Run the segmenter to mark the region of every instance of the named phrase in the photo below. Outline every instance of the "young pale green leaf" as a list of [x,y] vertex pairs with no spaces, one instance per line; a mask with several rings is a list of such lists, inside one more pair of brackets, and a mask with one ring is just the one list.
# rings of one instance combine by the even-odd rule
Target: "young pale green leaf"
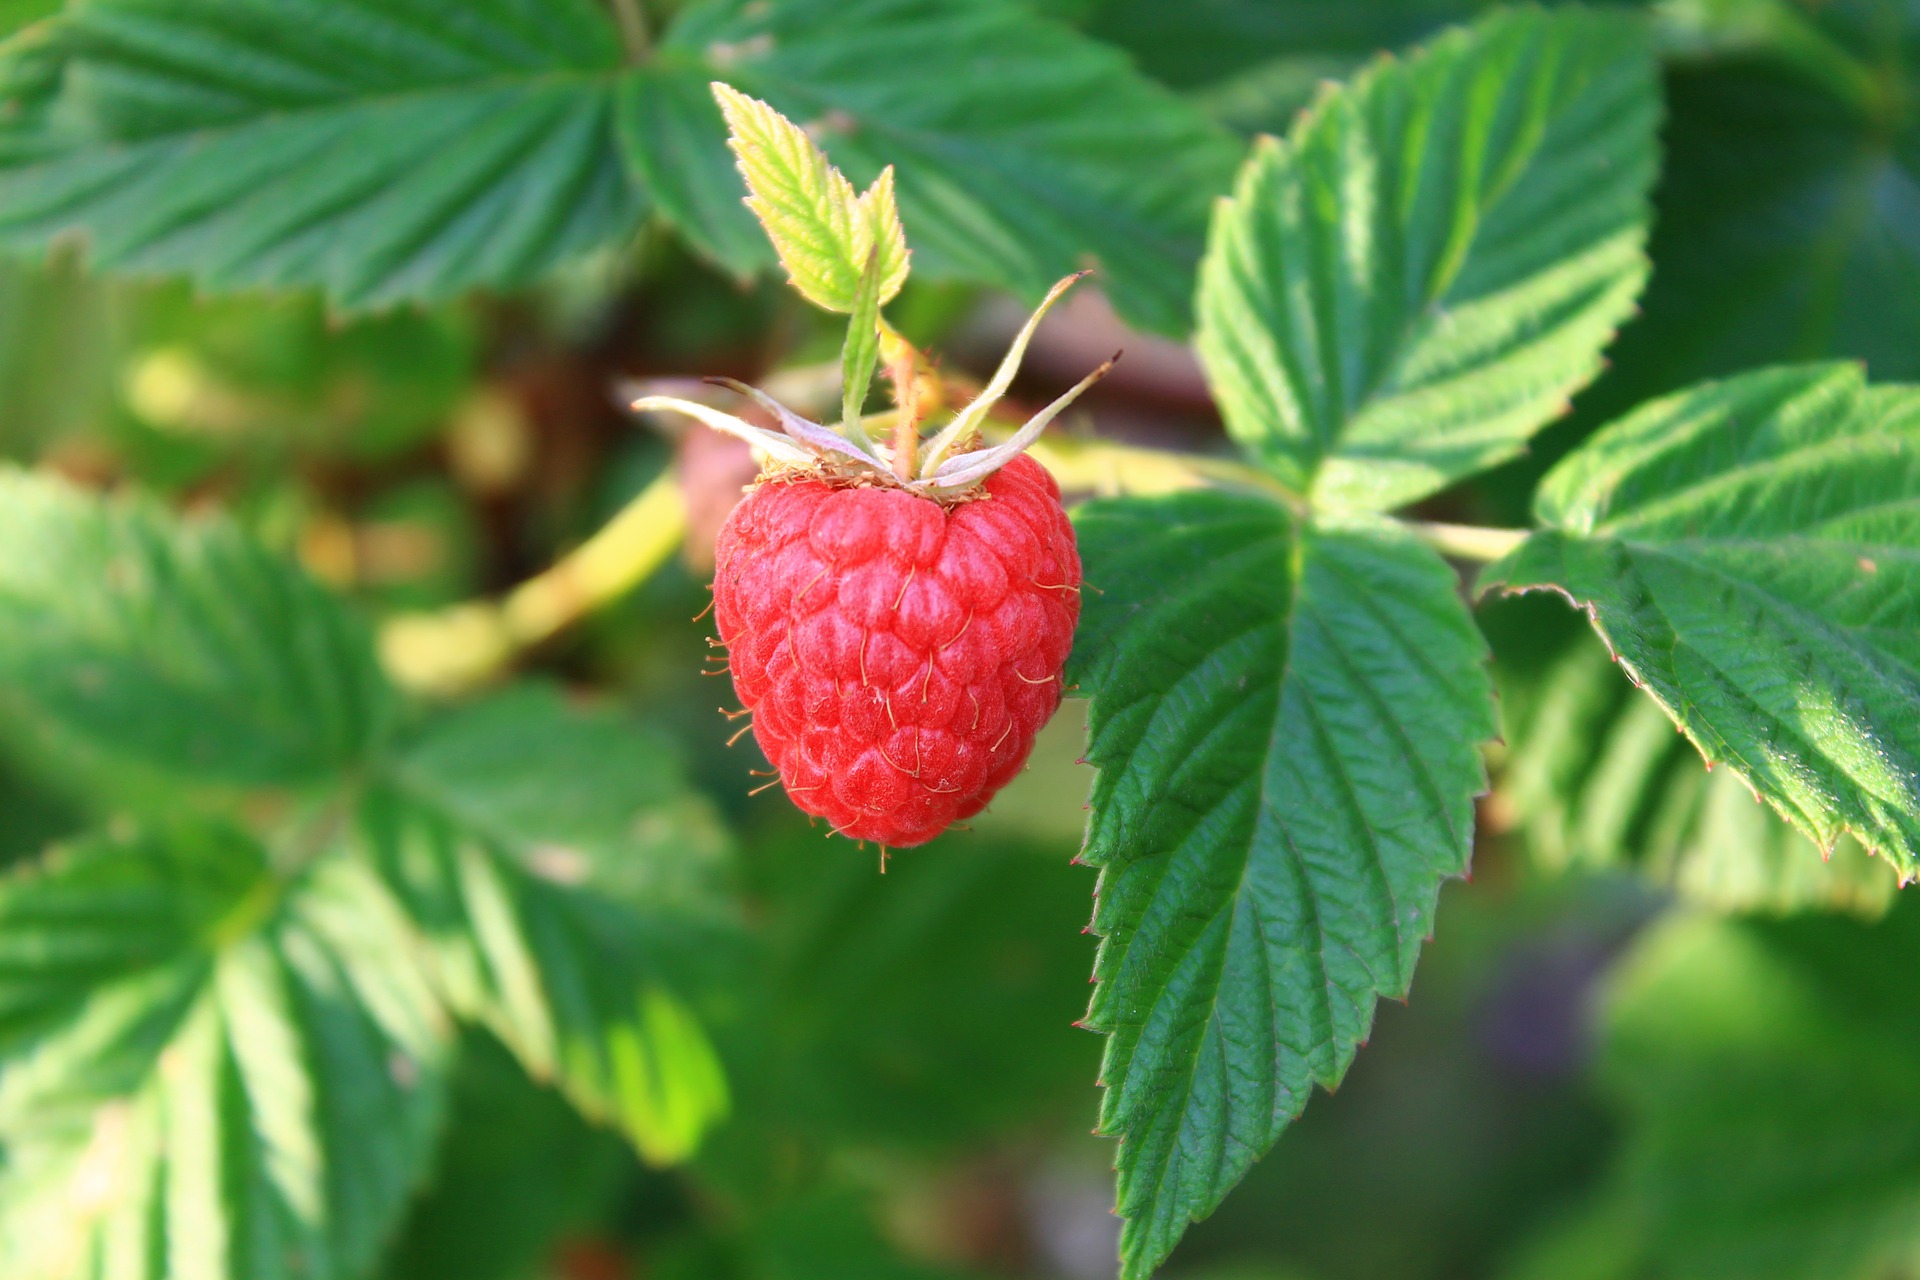
[[1447,35],[1405,62],[1378,62],[1350,86],[1326,95],[1283,142],[1260,142],[1214,222],[1201,275],[1198,347],[1231,432],[1289,485],[1327,506],[1382,510],[1404,504],[1514,455],[1600,368],[1600,354],[1642,288],[1658,107],[1653,63],[1643,29],[1632,19],[1583,11],[1522,10]]
[[1694,900],[1724,911],[1782,913],[1811,908],[1846,910],[1869,916],[1881,914],[1892,904],[1898,881],[1891,868],[1847,836],[1824,858],[1819,847],[1767,807],[1730,770],[1703,770],[1699,757],[1656,704],[1634,691],[1603,649],[1589,639],[1571,648],[1532,689],[1501,688],[1508,762],[1497,788],[1537,864],[1557,869],[1632,868]]
[[275,878],[260,847],[230,832],[180,831],[167,835],[83,842],[0,881],[0,1274],[46,1280],[160,1280],[189,1275],[210,1280],[356,1280],[369,1269],[430,1160],[441,1113],[448,1025],[408,955],[404,924],[384,890],[356,866],[331,859],[293,883]]
[[1543,529],[1486,574],[1486,583],[1513,591],[1552,587],[1584,607],[1630,676],[1659,703],[1713,765],[1724,764],[1823,848],[1848,832],[1891,862],[1904,881],[1920,872],[1920,388],[1867,386],[1854,366],[1803,366],[1770,370],[1697,387],[1647,406],[1594,437],[1547,476],[1535,500]]
[[1637,1218],[1646,1256],[1628,1274],[1696,1277],[1700,1280],[1874,1280],[1908,1271],[1920,1257],[1920,1112],[1911,1083],[1920,1069],[1920,1004],[1910,980],[1911,958],[1920,943],[1920,915],[1906,902],[1871,927],[1836,916],[1763,923],[1680,916],[1648,935],[1626,961],[1610,1001],[1601,1060],[1603,1080],[1627,1112],[1618,1191]]
[[638,224],[643,198],[620,159],[613,110],[623,57],[610,17],[591,0],[290,0],[94,0],[36,28],[0,55],[0,74],[11,108],[0,134],[0,245],[36,249],[63,235],[84,235],[100,265],[145,272],[181,272],[215,288],[317,284],[343,305],[366,305],[522,284],[559,262],[615,242]]
[[1118,53],[1037,16],[1011,0],[710,0],[690,7],[667,34],[659,60],[632,80],[623,117],[630,155],[660,205],[690,238],[732,266],[766,260],[728,167],[721,114],[705,95],[705,80],[720,79],[794,117],[856,181],[870,179],[890,163],[898,166],[900,213],[912,235],[917,272],[1000,284],[1037,300],[1057,279],[1095,260],[1122,314],[1150,328],[1181,333],[1188,327],[1192,278],[1210,198],[1226,188],[1238,149],[1230,137],[1180,100],[1140,77]]
[[191,782],[275,786],[317,781],[369,756],[390,725],[394,702],[362,626],[322,588],[223,521],[183,522],[147,501],[100,500],[55,480],[0,469],[0,708],[100,753]]
[[798,293],[825,310],[847,313],[858,307],[862,274],[872,260],[878,275],[880,305],[896,295],[908,276],[909,255],[894,200],[892,170],[884,170],[869,191],[859,195],[801,128],[766,104],[717,81],[711,87],[729,128],[729,143],[750,193],[746,202],[766,232]]
[[572,713],[551,693],[529,689],[454,715],[402,753],[363,811],[362,850],[426,936],[430,967],[452,1007],[498,1034],[535,1078],[553,1083],[590,1117],[619,1127],[649,1161],[667,1163],[686,1158],[728,1107],[728,1088],[712,1045],[682,997],[663,978],[662,954],[712,942],[718,921],[707,886],[717,860],[711,820],[684,803],[678,769],[663,747],[612,717]]
[[1478,746],[1495,733],[1485,649],[1445,564],[1431,551],[1382,524],[1313,528],[1265,499],[1214,493],[1090,504],[1078,520],[1090,592],[1070,673],[1092,695],[1090,760],[1099,767],[1084,858],[1101,869],[1094,924],[1102,938],[1089,1025],[1108,1034],[1102,1130],[1122,1139],[1117,1160],[1124,1277],[1146,1277],[1167,1255],[1189,1222],[1206,1216],[1305,1105],[1312,1086],[1338,1082],[1368,1030],[1377,997],[1405,993],[1443,881],[1467,868],[1475,797],[1485,786]]

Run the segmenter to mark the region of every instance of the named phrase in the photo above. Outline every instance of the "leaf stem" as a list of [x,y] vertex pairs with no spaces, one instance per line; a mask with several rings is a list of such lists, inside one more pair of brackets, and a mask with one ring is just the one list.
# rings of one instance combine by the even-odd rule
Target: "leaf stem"
[[1522,529],[1508,529],[1434,522],[1406,521],[1407,527],[1418,537],[1443,555],[1456,559],[1489,564],[1507,555],[1527,538],[1529,531]]
[[401,615],[389,621],[380,633],[380,650],[388,671],[402,687],[425,694],[452,694],[487,684],[526,652],[637,587],[667,562],[684,537],[687,517],[675,474],[671,469],[653,481],[596,534],[546,570],[518,586],[499,601],[472,601],[434,613]]
[[649,28],[641,0],[611,0],[611,5],[620,33],[622,42],[629,64],[638,65],[650,51],[651,44]]
[[918,445],[919,403],[916,355],[909,344],[896,343],[889,364],[889,376],[894,388],[897,412],[892,441],[892,467],[895,474],[902,481],[912,480],[916,473]]

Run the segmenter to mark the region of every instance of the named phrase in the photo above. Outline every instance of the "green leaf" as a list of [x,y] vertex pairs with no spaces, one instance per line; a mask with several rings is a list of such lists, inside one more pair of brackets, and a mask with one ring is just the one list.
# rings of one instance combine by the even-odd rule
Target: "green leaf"
[[859,195],[801,128],[764,103],[717,82],[711,87],[728,125],[730,144],[751,194],[745,202],[761,222],[795,288],[812,303],[830,311],[851,312],[858,308],[863,274],[870,266],[877,271],[880,304],[894,297],[906,280],[910,257],[894,201],[892,168],[884,169],[867,192]]
[[500,1042],[482,1032],[462,1037],[452,1078],[446,1131],[428,1187],[416,1201],[379,1274],[389,1280],[529,1280],[550,1275],[543,1265],[555,1256],[559,1242],[592,1233],[634,1197],[632,1156],[622,1141],[609,1131],[593,1129],[564,1098],[532,1082]]
[[389,782],[368,797],[360,830],[364,851],[425,934],[430,965],[451,1006],[499,1035],[535,1078],[555,1084],[589,1117],[619,1127],[647,1159],[660,1164],[684,1159],[728,1108],[728,1087],[713,1048],[684,998],[663,976],[662,954],[712,945],[716,908],[696,895],[690,882],[716,860],[710,821],[678,799],[683,785],[668,753],[612,718],[572,714],[550,693],[527,689],[452,717],[400,755]]
[[60,11],[63,0],[0,0],[0,36],[10,37],[26,26],[52,16]]
[[1887,863],[1874,859],[1852,838],[1841,839],[1830,856],[1763,805],[1730,770],[1709,770],[1654,702],[1636,693],[1603,649],[1587,641],[1571,648],[1531,691],[1502,690],[1509,763],[1497,788],[1501,801],[1516,820],[1535,862],[1558,869],[1634,868],[1698,902],[1726,911],[1788,912],[1810,908],[1844,909],[1872,917],[1892,905],[1898,881]]
[[852,849],[821,851],[815,830],[797,821],[755,835],[749,893],[756,906],[756,935],[764,944],[751,971],[755,1060],[738,1070],[740,1118],[700,1161],[707,1177],[725,1160],[737,1181],[757,1186],[773,1182],[764,1160],[768,1131],[796,1134],[809,1143],[886,1148],[923,1158],[978,1148],[989,1136],[1072,1130],[1097,1062],[1098,1042],[1072,1025],[1084,1009],[1087,959],[1085,877],[1054,843],[1032,843],[1004,832],[991,841],[954,836],[922,857],[894,858],[881,878],[871,858]]
[[429,1160],[442,1109],[446,1022],[407,958],[403,922],[380,887],[351,864],[329,859],[292,882],[274,876],[260,847],[230,832],[185,831],[77,844],[0,882],[0,1272],[51,1280],[100,1276],[253,1280],[355,1280],[373,1263]]
[[1920,917],[1909,902],[1872,927],[1830,916],[1761,924],[1688,917],[1672,920],[1641,942],[1619,976],[1609,1012],[1602,1063],[1604,1081],[1627,1111],[1620,1189],[1642,1218],[1651,1258],[1630,1274],[1687,1276],[1692,1280],[1871,1280],[1908,1271],[1920,1258],[1920,1107],[1912,1085],[1920,1066],[1920,1004],[1910,980],[1911,958],[1920,944]]
[[721,79],[801,122],[851,178],[870,181],[887,163],[898,166],[900,212],[915,248],[914,268],[924,276],[998,283],[1037,301],[1055,281],[1094,260],[1123,315],[1157,330],[1184,332],[1208,200],[1226,186],[1237,149],[1229,137],[1171,94],[1136,75],[1120,55],[1005,0],[711,0],[686,11],[628,94],[625,119],[631,155],[662,207],[695,242],[730,263],[764,261],[764,249],[742,260],[742,241],[759,238],[738,201],[738,178],[726,171],[725,125],[705,93],[705,80]]
[[1446,566],[1434,553],[1381,523],[1310,527],[1263,498],[1204,492],[1161,500],[1091,503],[1079,520],[1089,593],[1069,677],[1092,693],[1090,758],[1099,768],[1084,860],[1102,868],[1094,924],[1102,939],[1089,1024],[1108,1034],[1102,1130],[1117,1137],[1124,1276],[1143,1277],[1165,1258],[1189,1222],[1207,1215],[1306,1103],[1312,1085],[1337,1083],[1369,1029],[1376,997],[1405,993],[1444,878],[1464,873],[1472,843],[1473,797],[1485,787],[1478,746],[1495,732],[1484,647]]
[[1883,380],[1920,380],[1920,243],[1914,236],[1913,192],[1920,179],[1920,10],[1897,3],[1802,5],[1770,2],[1674,6],[1673,10],[1739,18],[1730,31],[1708,31],[1707,47],[1673,61],[1667,80],[1670,120],[1651,251],[1656,267],[1645,300],[1646,315],[1626,330],[1613,356],[1615,367],[1598,393],[1619,413],[1646,396],[1768,363],[1841,357],[1862,360]]
[[613,243],[637,226],[643,199],[618,157],[614,105],[623,56],[611,21],[591,0],[98,0],[69,8],[7,49],[0,71],[13,107],[0,140],[0,245],[34,250],[73,233],[86,236],[100,265],[133,271],[187,273],[210,288],[319,285],[341,304],[360,306],[522,284],[562,261]]
[[1230,431],[1289,485],[1325,505],[1384,511],[1513,456],[1600,369],[1600,352],[1631,308],[1647,274],[1644,253],[1658,111],[1652,62],[1643,30],[1631,20],[1581,11],[1519,11],[1449,34],[1406,62],[1379,62],[1348,88],[1328,94],[1283,142],[1262,141],[1215,219],[1201,276],[1199,349]]
[[194,784],[286,785],[318,781],[368,757],[379,744],[393,716],[393,701],[363,629],[332,596],[224,521],[181,522],[148,501],[96,499],[57,481],[0,469],[0,706],[113,759],[126,760]]
[[1920,390],[1868,386],[1853,366],[1804,366],[1763,371],[1658,400],[1603,431],[1552,471],[1535,498],[1542,529],[1486,575],[1486,583],[1512,590],[1556,588],[1585,608],[1628,674],[1660,704],[1712,764],[1724,764],[1824,849],[1847,831],[1891,862],[1904,881],[1920,871]]
[[1312,0],[1211,0],[1203,5],[1170,6],[1159,0],[1103,0],[1086,24],[1090,35],[1128,50],[1148,74],[1177,89],[1238,130],[1281,132],[1326,80],[1346,79],[1369,56],[1426,38],[1447,24],[1465,22],[1490,5],[1484,0]]

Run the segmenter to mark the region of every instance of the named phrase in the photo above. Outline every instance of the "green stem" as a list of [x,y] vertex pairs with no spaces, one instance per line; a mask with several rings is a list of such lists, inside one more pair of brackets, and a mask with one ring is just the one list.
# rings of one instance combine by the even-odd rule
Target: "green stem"
[[380,633],[380,650],[388,671],[401,686],[425,694],[452,694],[486,684],[531,649],[632,590],[663,566],[682,542],[687,518],[675,473],[670,470],[651,483],[597,533],[565,557],[500,600],[467,602],[436,613],[401,615],[389,621]]
[[1407,521],[1407,526],[1415,535],[1442,554],[1454,559],[1485,563],[1499,560],[1520,545],[1528,536],[1528,530],[1495,528],[1432,522]]
[[651,42],[648,24],[642,5],[642,0],[610,0],[628,62],[633,65],[638,65],[650,51]]

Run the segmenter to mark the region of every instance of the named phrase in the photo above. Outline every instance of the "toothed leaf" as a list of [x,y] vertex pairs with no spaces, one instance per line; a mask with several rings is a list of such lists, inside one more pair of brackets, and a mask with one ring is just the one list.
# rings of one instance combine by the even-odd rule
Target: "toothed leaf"
[[0,52],[9,109],[0,130],[0,246],[38,251],[62,236],[83,235],[99,265],[143,272],[185,273],[211,288],[317,285],[345,306],[367,306],[526,283],[561,262],[616,243],[639,224],[645,201],[621,160],[614,110],[623,54],[612,21],[591,0],[93,0],[68,7]]
[[1655,703],[1636,691],[1599,642],[1583,636],[1532,688],[1502,686],[1507,754],[1499,792],[1536,864],[1558,870],[1631,868],[1687,898],[1721,911],[1784,913],[1812,909],[1843,910],[1870,917],[1884,913],[1894,900],[1898,881],[1891,867],[1846,836],[1829,856],[1764,803],[1729,769],[1706,770],[1697,753]]
[[762,224],[797,292],[829,312],[853,312],[859,304],[860,280],[870,256],[876,258],[880,305],[896,296],[908,273],[908,253],[893,198],[891,173],[883,173],[866,195],[860,196],[801,128],[763,102],[716,81],[712,88],[729,129],[729,143],[750,193],[746,203]]
[[1701,386],[1653,403],[1601,432],[1549,474],[1535,499],[1542,530],[1485,575],[1486,584],[1517,591],[1553,587],[1583,606],[1627,670],[1717,767],[1732,768],[1780,812],[1824,848],[1849,830],[1907,879],[1920,871],[1920,387],[1869,387],[1853,365],[1783,367]]
[[224,520],[183,521],[149,500],[102,500],[56,480],[0,468],[0,710],[13,730],[52,733],[114,761],[135,764],[187,785],[281,786],[320,782],[370,757],[391,727],[397,711],[365,630],[337,599]]
[[900,212],[913,244],[915,271],[929,277],[996,284],[1036,300],[1060,277],[1095,262],[1120,312],[1138,325],[1178,334],[1190,328],[1192,281],[1210,200],[1229,183],[1240,147],[1196,109],[1140,75],[1122,55],[1010,0],[712,0],[688,7],[662,42],[659,59],[632,80],[622,115],[631,155],[663,209],[693,241],[736,269],[766,260],[729,168],[720,113],[706,96],[706,81],[721,79],[798,120],[852,179],[866,182],[896,164]]
[[1213,224],[1200,284],[1198,347],[1231,433],[1290,485],[1324,505],[1383,510],[1400,506],[1516,454],[1599,369],[1601,352],[1644,284],[1649,191],[1655,170],[1658,100],[1648,39],[1633,19],[1580,11],[1503,13],[1440,39],[1405,61],[1380,60],[1350,86],[1326,95],[1283,142],[1261,141]]
[[82,841],[0,881],[0,1274],[37,1280],[357,1280],[368,1273],[433,1157],[451,1045],[446,1018],[412,963],[408,931],[388,895],[358,867],[331,857],[285,879],[252,840],[226,830],[185,830]]
[[1443,881],[1465,871],[1472,841],[1473,797],[1485,787],[1478,746],[1495,732],[1485,649],[1448,568],[1434,553],[1383,524],[1312,527],[1265,499],[1210,491],[1159,500],[1096,502],[1078,517],[1089,592],[1069,676],[1091,696],[1089,757],[1098,768],[1084,859],[1101,868],[1093,927],[1102,937],[1089,1025],[1108,1034],[1102,1131],[1117,1137],[1123,1277],[1149,1276],[1192,1221],[1207,1216],[1306,1104],[1314,1084],[1336,1084],[1371,1026],[1376,998],[1405,993]]

